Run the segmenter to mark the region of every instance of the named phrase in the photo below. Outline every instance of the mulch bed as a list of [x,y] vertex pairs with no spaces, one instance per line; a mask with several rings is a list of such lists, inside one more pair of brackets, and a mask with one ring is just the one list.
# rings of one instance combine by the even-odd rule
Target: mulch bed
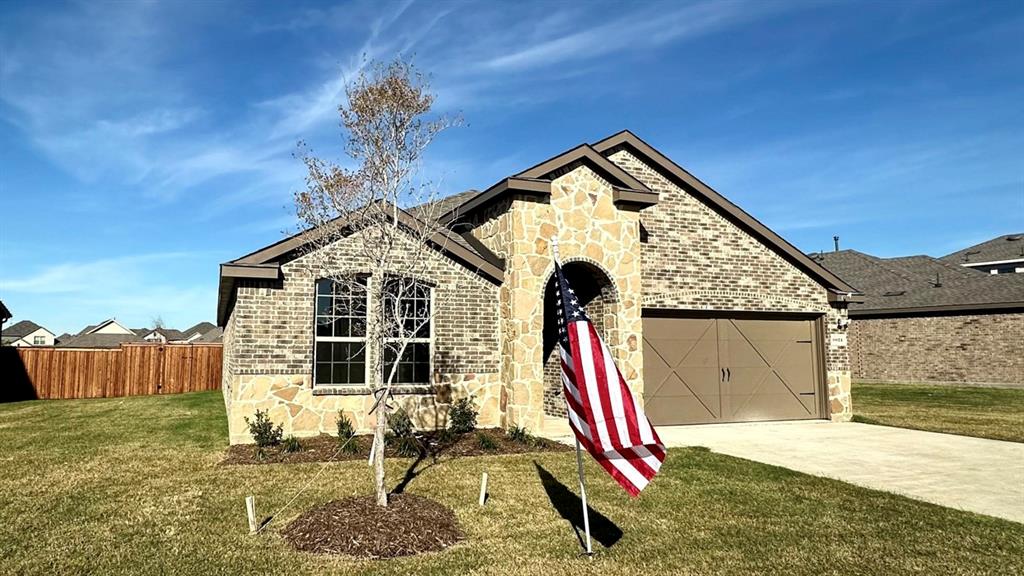
[[290,523],[282,532],[282,536],[298,550],[316,553],[348,555],[367,558],[388,558],[441,550],[450,546],[463,538],[463,534],[451,509],[437,502],[417,495],[404,493],[391,495],[387,508],[377,506],[374,496],[355,496],[329,502],[305,512]]
[[[443,457],[470,457],[491,455],[571,451],[572,447],[545,439],[533,438],[528,441],[517,441],[510,438],[503,429],[494,428],[478,430],[470,433],[445,437],[439,432],[429,432],[417,435],[424,456],[436,459]],[[248,464],[293,463],[357,460],[367,460],[372,442],[372,435],[361,435],[352,439],[357,448],[354,452],[338,451],[338,440],[335,436],[322,435],[315,437],[300,439],[302,449],[296,452],[284,452],[281,447],[271,447],[258,451],[254,445],[231,445],[221,465]],[[408,454],[402,455],[397,453],[397,441],[389,440],[386,447],[386,457],[415,457]],[[482,446],[479,436],[487,437],[494,448]]]

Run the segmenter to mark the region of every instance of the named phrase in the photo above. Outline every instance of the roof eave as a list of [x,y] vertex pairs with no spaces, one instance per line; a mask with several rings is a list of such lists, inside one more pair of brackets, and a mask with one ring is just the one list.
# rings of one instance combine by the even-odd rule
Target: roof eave
[[873,318],[942,315],[961,315],[973,313],[991,314],[996,313],[1024,313],[1024,301],[1016,302],[981,303],[948,305],[893,308],[883,309],[851,309],[848,315],[852,318],[868,319]]

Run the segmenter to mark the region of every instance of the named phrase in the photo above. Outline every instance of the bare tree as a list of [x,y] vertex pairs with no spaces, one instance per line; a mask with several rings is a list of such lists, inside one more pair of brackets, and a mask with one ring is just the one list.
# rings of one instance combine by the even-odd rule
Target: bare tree
[[[339,106],[346,152],[353,162],[351,169],[317,157],[300,142],[300,155],[308,171],[305,189],[295,195],[296,212],[308,235],[306,254],[319,277],[330,282],[333,290],[345,297],[330,299],[331,315],[351,317],[346,325],[350,335],[365,336],[365,344],[346,345],[344,354],[366,368],[367,382],[376,398],[371,413],[376,416],[373,446],[376,499],[379,506],[388,506],[384,467],[385,439],[393,384],[409,380],[399,372],[409,367],[407,359],[435,315],[422,279],[429,276],[427,268],[439,244],[445,244],[452,234],[437,223],[440,212],[435,185],[421,176],[423,153],[440,132],[458,123],[458,118],[430,114],[434,98],[427,79],[407,61],[397,60],[388,64],[371,64],[346,88],[347,101]],[[404,205],[417,205],[415,216],[399,207]]]
[[151,324],[153,329],[160,329],[165,328],[165,323],[160,314],[156,316],[151,318]]

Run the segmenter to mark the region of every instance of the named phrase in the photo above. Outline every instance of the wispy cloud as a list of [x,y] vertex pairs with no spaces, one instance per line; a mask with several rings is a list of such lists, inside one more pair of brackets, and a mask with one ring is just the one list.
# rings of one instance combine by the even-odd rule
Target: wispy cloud
[[59,333],[65,331],[73,332],[105,318],[116,317],[134,326],[145,326],[153,317],[160,316],[173,325],[182,326],[213,317],[216,297],[216,273],[200,273],[214,254],[195,252],[157,252],[61,263],[44,266],[24,276],[0,278],[0,288],[8,305],[21,318],[29,318]]
[[661,4],[644,11],[548,40],[535,43],[523,49],[498,55],[482,63],[482,67],[497,70],[516,70],[557,65],[565,62],[597,58],[629,48],[640,48],[656,46],[680,39],[693,38],[714,32],[735,23],[755,18],[769,3],[753,4],[734,2],[706,2],[672,10]]
[[76,262],[66,262],[47,266],[28,276],[9,278],[0,278],[0,288],[10,292],[26,292],[36,294],[77,293],[103,291],[115,286],[130,287],[144,283],[143,272],[148,265],[176,260],[191,259],[198,258],[200,254],[184,252],[166,252],[160,253],[143,254]]

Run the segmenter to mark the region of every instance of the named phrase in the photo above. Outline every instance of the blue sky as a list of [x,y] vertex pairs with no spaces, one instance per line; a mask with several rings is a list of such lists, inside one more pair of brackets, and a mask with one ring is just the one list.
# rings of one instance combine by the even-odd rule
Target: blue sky
[[445,192],[482,187],[569,147],[629,128],[805,251],[828,249],[837,233],[845,246],[879,255],[942,254],[1000,234],[1024,231],[1024,9],[1019,2],[937,2],[455,3],[421,2],[207,2],[4,2],[0,10],[0,295],[17,317],[41,322],[59,334],[113,316],[133,326],[147,326],[156,315],[176,328],[215,318],[218,264],[274,241],[293,225],[288,208],[292,193],[303,186],[303,167],[293,156],[297,139],[305,139],[323,156],[341,159],[337,108],[343,86],[365,59],[411,54],[419,67],[432,74],[440,111],[461,112],[468,125],[448,132],[430,149],[427,170]]

